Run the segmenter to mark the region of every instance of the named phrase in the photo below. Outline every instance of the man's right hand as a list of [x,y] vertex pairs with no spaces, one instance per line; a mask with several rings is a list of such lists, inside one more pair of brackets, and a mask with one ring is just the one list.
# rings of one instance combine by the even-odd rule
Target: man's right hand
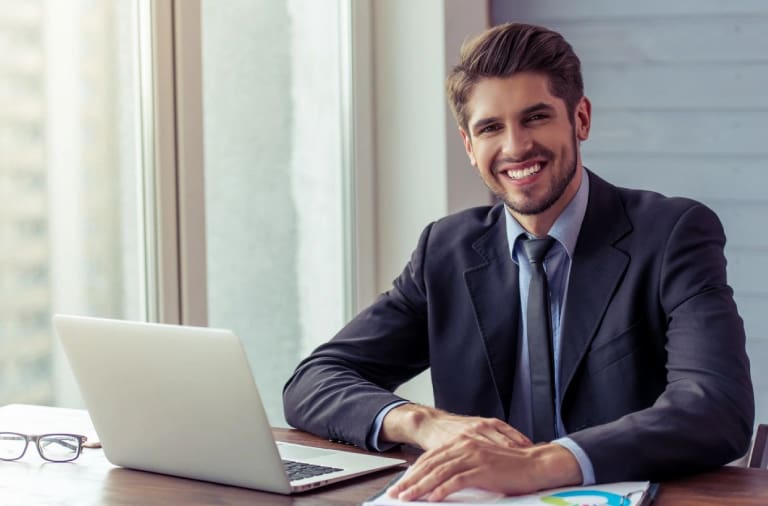
[[391,410],[384,418],[379,438],[385,442],[406,443],[428,450],[434,449],[460,438],[470,438],[508,448],[523,448],[532,446],[532,442],[524,435],[499,419],[456,415],[434,408],[413,404],[404,404]]

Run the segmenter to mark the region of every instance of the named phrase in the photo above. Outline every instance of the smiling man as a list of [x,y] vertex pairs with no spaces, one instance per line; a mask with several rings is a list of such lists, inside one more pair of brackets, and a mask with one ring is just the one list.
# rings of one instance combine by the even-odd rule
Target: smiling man
[[[743,325],[726,280],[723,228],[713,212],[695,201],[613,186],[583,167],[579,146],[589,135],[592,106],[584,94],[579,60],[568,43],[555,32],[533,25],[507,24],[490,29],[464,46],[459,62],[447,79],[448,96],[469,160],[500,203],[450,215],[427,226],[407,266],[389,290],[299,365],[284,389],[286,419],[295,427],[373,450],[385,450],[400,442],[419,446],[426,451],[390,493],[403,499],[439,500],[457,489],[473,486],[513,495],[563,485],[642,479],[657,480],[717,467],[744,454],[749,443],[755,413]],[[392,394],[396,387],[428,367],[431,371],[436,408],[419,405]]]
[[484,79],[474,85],[471,102],[471,115],[461,127],[460,131],[470,161],[478,170],[485,183],[505,204],[516,220],[531,233],[543,237],[579,189],[582,175],[578,142],[587,139],[589,131],[590,105],[586,97],[582,97],[569,109],[564,102],[551,94],[549,87],[549,78],[544,74],[524,70],[509,77]]

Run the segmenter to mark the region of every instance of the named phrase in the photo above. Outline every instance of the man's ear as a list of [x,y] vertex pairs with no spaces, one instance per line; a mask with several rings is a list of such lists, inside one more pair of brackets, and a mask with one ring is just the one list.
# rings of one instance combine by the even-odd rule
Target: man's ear
[[576,136],[579,141],[584,141],[588,139],[591,123],[591,104],[586,96],[582,96],[577,105],[574,112],[575,117],[574,121]]
[[462,138],[465,149],[466,152],[472,166],[477,167],[477,162],[473,152],[470,136],[463,128],[459,127],[459,131]]

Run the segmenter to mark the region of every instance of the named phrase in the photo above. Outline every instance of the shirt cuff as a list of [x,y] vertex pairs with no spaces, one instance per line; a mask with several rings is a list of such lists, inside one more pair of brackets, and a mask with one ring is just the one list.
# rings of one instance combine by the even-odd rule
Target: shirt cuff
[[564,437],[552,441],[553,443],[558,444],[571,452],[579,464],[582,474],[583,480],[581,485],[584,486],[595,484],[595,478],[593,466],[590,459],[581,447],[574,441],[570,438]]
[[408,401],[396,401],[387,405],[379,411],[370,430],[366,441],[368,446],[379,452],[388,450],[398,445],[395,443],[385,443],[382,445],[379,444],[379,436],[383,423],[384,417],[393,409],[404,404],[408,404]]

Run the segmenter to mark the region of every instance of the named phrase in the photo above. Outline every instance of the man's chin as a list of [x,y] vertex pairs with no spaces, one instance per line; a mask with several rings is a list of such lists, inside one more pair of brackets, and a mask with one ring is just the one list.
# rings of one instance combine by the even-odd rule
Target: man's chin
[[551,208],[558,199],[535,198],[533,197],[512,199],[508,195],[504,195],[502,199],[510,210],[515,213],[526,216],[532,216],[540,214]]
[[553,203],[546,203],[546,205],[533,205],[525,206],[513,205],[509,202],[505,201],[508,208],[513,212],[520,215],[527,216],[535,216],[543,213],[552,207]]

